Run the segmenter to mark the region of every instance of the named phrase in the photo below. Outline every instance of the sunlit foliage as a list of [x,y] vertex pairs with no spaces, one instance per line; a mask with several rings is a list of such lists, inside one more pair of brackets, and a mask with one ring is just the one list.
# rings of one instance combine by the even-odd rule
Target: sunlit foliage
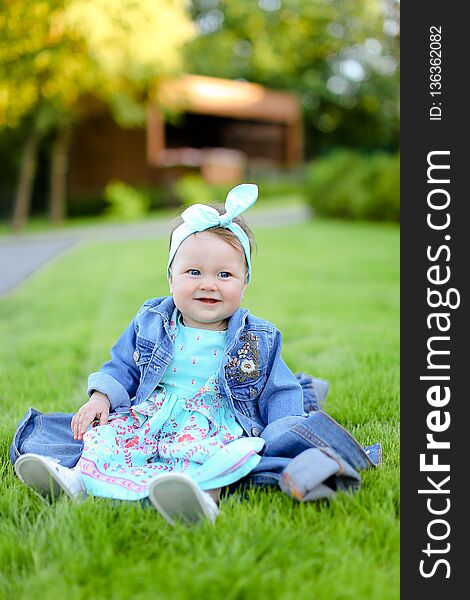
[[187,46],[188,67],[191,72],[214,76],[244,79],[299,93],[304,108],[307,139],[311,152],[338,145],[372,148],[395,149],[398,141],[399,43],[399,4],[397,0],[236,0],[191,0],[191,11],[199,33]]
[[0,125],[17,126],[25,116],[34,116],[40,129],[48,129],[64,119],[77,116],[87,106],[78,104],[79,99],[89,95],[103,99],[112,106],[119,120],[136,121],[142,118],[142,103],[154,90],[162,76],[176,73],[181,67],[179,49],[193,34],[193,27],[186,13],[184,0],[27,0],[3,0],[0,15]]

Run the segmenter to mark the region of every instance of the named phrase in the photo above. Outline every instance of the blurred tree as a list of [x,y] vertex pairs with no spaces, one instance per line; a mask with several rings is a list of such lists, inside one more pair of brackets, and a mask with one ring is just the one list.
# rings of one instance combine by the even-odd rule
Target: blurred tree
[[236,0],[191,0],[191,13],[200,33],[186,47],[187,70],[197,74],[244,79],[299,93],[304,109],[309,154],[339,144],[366,148],[379,147],[390,150],[398,146],[399,32],[399,0]]
[[105,101],[111,108],[116,119],[125,126],[144,122],[146,102],[155,94],[162,77],[177,73],[181,69],[180,48],[193,34],[193,27],[187,14],[185,0],[27,0],[1,0],[0,13],[0,128],[22,127],[26,131],[14,208],[13,227],[18,229],[23,226],[28,215],[39,140],[52,131],[54,135],[50,160],[50,217],[58,222],[64,217],[68,143],[72,126],[87,112],[91,97]]

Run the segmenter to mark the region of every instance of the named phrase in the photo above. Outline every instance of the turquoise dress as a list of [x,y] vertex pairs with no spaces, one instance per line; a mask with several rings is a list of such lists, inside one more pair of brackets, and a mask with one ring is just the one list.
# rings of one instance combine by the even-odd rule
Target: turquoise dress
[[94,495],[119,499],[136,500],[147,496],[150,481],[159,474],[171,471],[183,472],[189,475],[205,490],[228,485],[247,475],[262,460],[258,454],[265,442],[260,438],[246,437],[225,397],[220,392],[217,376],[225,345],[227,332],[184,327],[177,318],[174,342],[175,349],[174,356],[159,385],[147,400],[130,408],[130,412],[112,415],[107,425],[91,428],[85,433],[83,453],[77,465],[87,492]]

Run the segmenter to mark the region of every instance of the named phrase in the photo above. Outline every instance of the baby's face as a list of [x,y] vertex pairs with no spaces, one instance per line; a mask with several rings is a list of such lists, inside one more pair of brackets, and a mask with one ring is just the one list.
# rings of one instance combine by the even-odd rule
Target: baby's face
[[175,304],[182,314],[185,326],[203,329],[224,330],[227,326],[227,320],[240,306],[246,286],[246,264],[244,254],[216,235],[207,231],[203,231],[192,235],[185,239],[177,250],[170,269],[170,288]]

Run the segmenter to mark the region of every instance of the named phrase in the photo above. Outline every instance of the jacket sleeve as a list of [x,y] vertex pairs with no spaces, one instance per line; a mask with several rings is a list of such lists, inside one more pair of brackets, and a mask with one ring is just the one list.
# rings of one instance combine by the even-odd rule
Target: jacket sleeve
[[129,408],[131,404],[131,398],[135,395],[139,385],[140,375],[140,370],[136,364],[133,356],[136,346],[136,316],[127,327],[114,345],[111,350],[111,360],[102,365],[99,371],[91,374],[88,379],[88,395],[91,395],[95,390],[103,393],[107,395],[110,401],[112,410]]
[[303,404],[303,395],[302,388],[297,379],[281,357],[282,339],[280,332],[276,329],[269,355],[268,366],[268,376],[266,384],[261,394],[258,402],[261,415],[264,422],[268,424],[278,419],[289,416],[301,416],[305,415]]

